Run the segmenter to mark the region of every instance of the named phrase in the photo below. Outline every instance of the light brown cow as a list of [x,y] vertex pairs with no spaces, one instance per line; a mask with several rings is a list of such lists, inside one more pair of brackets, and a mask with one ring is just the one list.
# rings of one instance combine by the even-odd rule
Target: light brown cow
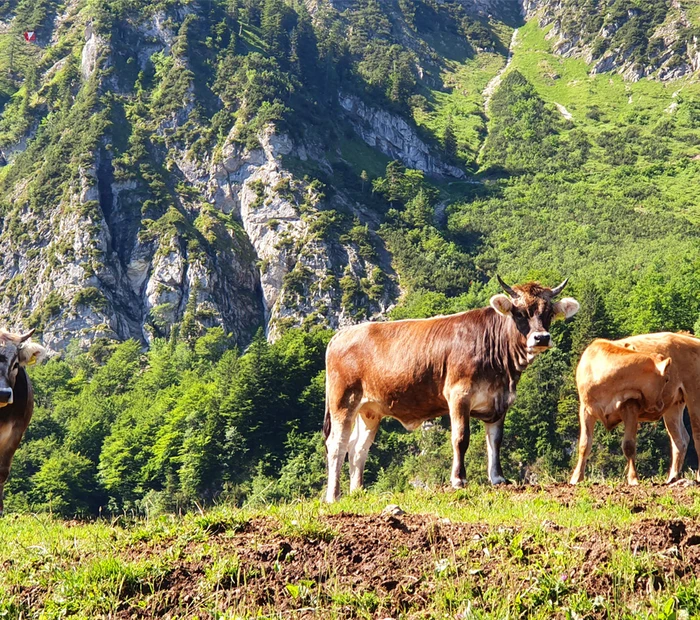
[[453,458],[451,481],[454,488],[465,485],[464,456],[469,443],[469,421],[472,416],[486,423],[489,480],[494,484],[505,483],[499,457],[505,413],[514,400],[520,375],[537,354],[548,349],[553,344],[548,330],[553,319],[570,317],[578,311],[579,303],[570,297],[554,302],[567,280],[552,290],[534,282],[510,288],[498,278],[506,293],[492,297],[490,307],[443,317],[357,325],[340,331],[330,340],[326,355],[326,411],[324,426],[328,456],[328,476],[327,501],[332,502],[339,496],[341,465],[349,452],[350,490],[361,488],[364,466],[382,417],[394,417],[411,431],[425,421],[449,414],[452,432]]
[[16,334],[0,331],[0,516],[4,510],[4,485],[8,477],[13,457],[33,414],[33,392],[31,382],[24,367],[42,360],[46,355],[46,349],[40,345],[29,341],[34,331],[23,334]]
[[599,420],[610,431],[622,421],[624,425],[622,448],[628,463],[627,476],[628,483],[632,485],[638,484],[635,462],[637,429],[639,421],[654,421],[660,418],[664,409],[663,393],[670,381],[671,358],[655,353],[641,353],[600,338],[592,342],[584,352],[576,369],[576,379],[580,403],[580,432],[578,462],[571,478],[571,485],[583,481],[586,462],[590,454],[595,421]]
[[[635,336],[616,341],[619,344],[642,353],[657,354],[670,357],[673,361],[670,371],[670,380],[662,396],[664,407],[662,415],[666,428],[671,440],[671,464],[667,484],[679,480],[689,441],[689,437],[683,422],[684,407],[688,408],[694,444],[700,455],[700,339],[686,333],[662,332]],[[700,468],[695,476],[700,483]]]

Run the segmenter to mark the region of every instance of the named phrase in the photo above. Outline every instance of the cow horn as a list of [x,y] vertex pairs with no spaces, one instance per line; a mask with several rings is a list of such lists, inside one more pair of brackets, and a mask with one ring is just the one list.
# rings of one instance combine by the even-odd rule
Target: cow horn
[[35,330],[35,328],[25,333],[20,335],[19,338],[20,342],[22,343],[28,340],[34,334]]
[[554,288],[552,290],[551,297],[555,297],[559,294],[560,294],[567,284],[568,282],[568,278],[566,278],[561,284]]
[[511,297],[516,297],[517,293],[503,281],[501,277],[497,273],[497,279],[500,285],[507,294]]

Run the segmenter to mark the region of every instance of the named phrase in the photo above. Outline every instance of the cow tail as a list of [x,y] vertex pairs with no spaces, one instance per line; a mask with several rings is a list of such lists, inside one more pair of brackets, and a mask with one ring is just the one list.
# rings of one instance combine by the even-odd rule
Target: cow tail
[[334,336],[329,343],[325,355],[325,375],[324,379],[325,395],[325,409],[323,425],[324,447],[327,455],[328,451],[327,441],[331,432],[331,419],[329,398],[330,388],[330,384],[328,362],[328,352]]
[[325,405],[325,412],[323,426],[323,431],[324,439],[326,442],[330,434],[331,428],[331,419],[329,406],[328,395],[326,392]]

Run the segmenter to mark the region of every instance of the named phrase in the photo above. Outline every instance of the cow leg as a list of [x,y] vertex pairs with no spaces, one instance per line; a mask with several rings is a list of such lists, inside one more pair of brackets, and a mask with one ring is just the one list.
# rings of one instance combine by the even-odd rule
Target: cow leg
[[0,518],[4,513],[4,485],[9,475],[11,466],[11,462],[14,455],[14,450],[11,450],[9,454],[5,454],[3,458],[0,458]]
[[[695,398],[694,391],[694,387],[686,393],[686,405],[688,409],[694,446],[700,458],[700,398]],[[700,482],[700,464],[696,474],[696,481]]]
[[579,410],[580,428],[580,435],[578,445],[578,461],[574,471],[570,480],[570,484],[574,485],[582,482],[585,476],[585,467],[591,451],[595,421],[595,418],[582,403]]
[[356,408],[342,408],[331,415],[331,426],[330,433],[326,441],[328,465],[328,483],[326,497],[326,503],[332,503],[340,496],[340,479],[342,466],[347,452],[353,428],[353,423],[356,416]]
[[364,469],[370,447],[374,440],[379,427],[380,417],[369,414],[364,414],[361,412],[357,417],[353,433],[349,445],[348,455],[350,474],[350,492],[363,487],[363,477]]
[[685,428],[683,421],[683,413],[685,406],[684,402],[671,407],[665,414],[663,418],[666,429],[670,438],[672,451],[670,472],[666,483],[669,484],[679,479],[689,443],[689,436]]
[[622,405],[620,412],[624,426],[624,432],[622,444],[622,450],[627,460],[627,481],[629,485],[634,486],[639,484],[635,463],[636,457],[636,438],[638,430],[638,418],[637,405],[635,401],[628,401]]
[[453,451],[453,462],[451,474],[451,484],[453,488],[463,488],[466,484],[466,472],[464,462],[466,452],[469,446],[470,432],[469,425],[470,411],[468,399],[461,395],[452,399],[449,406],[450,419],[451,423],[451,435]]
[[505,416],[504,414],[499,421],[485,424],[488,461],[488,474],[490,482],[494,485],[507,483],[502,470],[500,459],[500,450],[502,442]]

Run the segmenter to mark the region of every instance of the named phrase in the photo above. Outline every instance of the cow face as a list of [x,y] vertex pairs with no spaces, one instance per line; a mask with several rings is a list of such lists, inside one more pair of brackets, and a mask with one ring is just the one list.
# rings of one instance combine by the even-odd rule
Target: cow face
[[574,315],[579,309],[579,304],[574,298],[564,298],[558,301],[553,300],[565,287],[568,279],[553,289],[546,288],[535,282],[528,283],[511,288],[497,275],[500,284],[508,295],[503,294],[495,295],[490,301],[492,307],[500,314],[513,320],[518,331],[525,339],[527,353],[530,360],[536,355],[552,346],[552,341],[549,329],[552,321],[557,318],[565,319]]
[[44,358],[47,352],[41,345],[28,341],[34,330],[24,334],[16,334],[0,331],[0,407],[4,407],[13,403],[13,390],[20,366],[30,365]]
[[670,380],[670,372],[669,367],[673,360],[660,354],[652,354],[651,357],[654,365],[651,373],[647,373],[647,380],[642,390],[646,403],[645,410],[657,413],[662,412],[666,407],[664,400],[664,391]]

